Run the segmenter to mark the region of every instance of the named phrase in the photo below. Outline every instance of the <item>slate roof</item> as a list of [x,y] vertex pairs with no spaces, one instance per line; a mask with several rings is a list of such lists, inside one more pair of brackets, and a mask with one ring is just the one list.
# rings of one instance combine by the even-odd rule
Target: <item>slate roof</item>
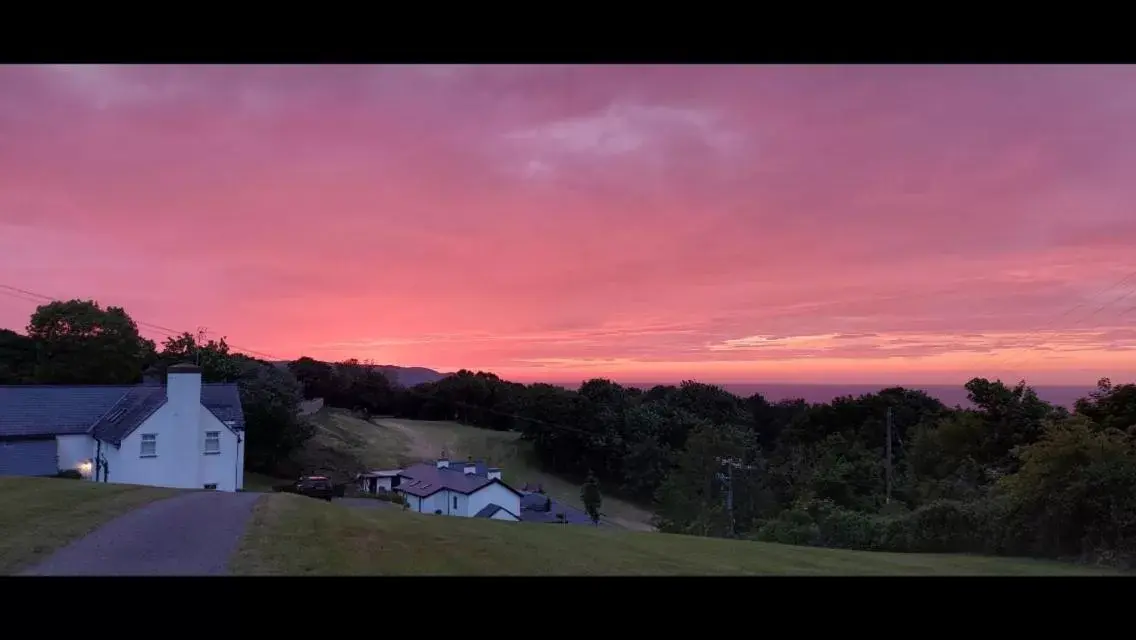
[[[0,438],[26,438],[43,436],[90,434],[103,441],[118,444],[166,402],[165,387],[149,384],[123,386],[17,385],[0,387]],[[242,431],[245,425],[237,385],[232,383],[210,383],[202,385],[202,404],[233,431]]]
[[498,512],[503,511],[517,519],[517,516],[503,507],[493,503],[487,505],[474,515],[475,518],[490,518]]
[[566,524],[593,524],[590,517],[582,510],[552,499],[550,511],[542,511],[549,497],[538,493],[527,493],[522,497],[520,518],[522,522],[556,523],[562,522],[557,518],[557,513],[564,513]]
[[424,498],[444,489],[468,495],[493,483],[498,483],[520,496],[522,494],[498,479],[489,479],[486,475],[465,474],[460,464],[444,469],[437,468],[434,462],[416,464],[403,470],[399,475],[409,482],[401,482],[397,489],[414,496]]

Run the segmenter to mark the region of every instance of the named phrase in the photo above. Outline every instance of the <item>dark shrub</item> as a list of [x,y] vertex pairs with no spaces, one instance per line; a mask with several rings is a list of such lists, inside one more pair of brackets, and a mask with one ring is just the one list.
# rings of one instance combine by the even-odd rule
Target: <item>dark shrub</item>
[[347,486],[345,483],[340,483],[338,484],[334,484],[332,492],[334,497],[338,497],[340,498],[344,497]]
[[798,545],[818,545],[820,537],[819,528],[807,512],[799,509],[788,509],[779,513],[776,518],[764,522],[757,531],[754,537],[761,541]]
[[974,510],[968,504],[949,500],[938,500],[919,508],[903,518],[910,550],[916,552],[939,553],[978,551],[975,535],[978,524],[974,517]]
[[64,470],[59,470],[57,474],[53,477],[59,478],[81,480],[83,477],[79,471],[72,469],[66,469]]
[[443,513],[442,510],[439,509],[434,511],[435,515],[440,515]]
[[886,525],[890,522],[889,518],[836,507],[832,507],[819,513],[816,518],[821,546],[862,550],[881,550]]
[[393,492],[379,492],[375,494],[365,494],[367,497],[396,504],[405,504],[405,499],[401,494]]

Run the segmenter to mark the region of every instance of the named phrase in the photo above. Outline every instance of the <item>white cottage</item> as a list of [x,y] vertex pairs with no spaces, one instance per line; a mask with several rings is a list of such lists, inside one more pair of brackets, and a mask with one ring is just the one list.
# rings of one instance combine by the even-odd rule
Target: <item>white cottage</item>
[[245,440],[244,422],[237,384],[202,384],[200,367],[182,363],[169,368],[166,385],[80,386],[34,385],[0,386],[0,475],[47,476],[73,469],[90,481],[232,491],[243,488]]
[[520,521],[522,494],[501,480],[501,469],[486,467],[483,462],[452,463],[444,458],[431,463],[418,464],[401,471],[394,491],[403,494],[411,510],[422,513],[485,518],[509,521]]

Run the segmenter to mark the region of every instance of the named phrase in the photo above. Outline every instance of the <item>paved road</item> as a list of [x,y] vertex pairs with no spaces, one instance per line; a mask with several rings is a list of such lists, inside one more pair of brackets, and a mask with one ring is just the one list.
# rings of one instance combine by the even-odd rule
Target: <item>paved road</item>
[[229,559],[238,547],[251,515],[252,508],[261,494],[210,492],[203,491],[184,494],[149,504],[110,521],[90,534],[59,550],[40,564],[22,573],[30,575],[224,575]]

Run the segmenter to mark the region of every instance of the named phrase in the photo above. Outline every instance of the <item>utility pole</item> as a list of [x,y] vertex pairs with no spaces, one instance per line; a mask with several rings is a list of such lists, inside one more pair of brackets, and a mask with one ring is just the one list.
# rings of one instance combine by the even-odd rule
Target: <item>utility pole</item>
[[734,513],[734,468],[747,469],[752,469],[752,466],[743,465],[737,460],[730,458],[718,458],[717,461],[721,464],[727,467],[726,473],[718,473],[717,477],[723,484],[726,491],[726,495],[725,499],[727,512],[729,516],[729,532],[731,537],[736,536],[736,525]]
[[892,419],[892,410],[890,406],[887,410],[886,423],[886,434],[887,439],[886,446],[886,487],[885,504],[890,504],[890,500],[892,489],[892,430],[893,426]]
[[201,352],[206,343],[206,339],[208,331],[206,327],[200,325],[197,329],[195,349],[195,363],[197,366],[201,366],[200,358]]

